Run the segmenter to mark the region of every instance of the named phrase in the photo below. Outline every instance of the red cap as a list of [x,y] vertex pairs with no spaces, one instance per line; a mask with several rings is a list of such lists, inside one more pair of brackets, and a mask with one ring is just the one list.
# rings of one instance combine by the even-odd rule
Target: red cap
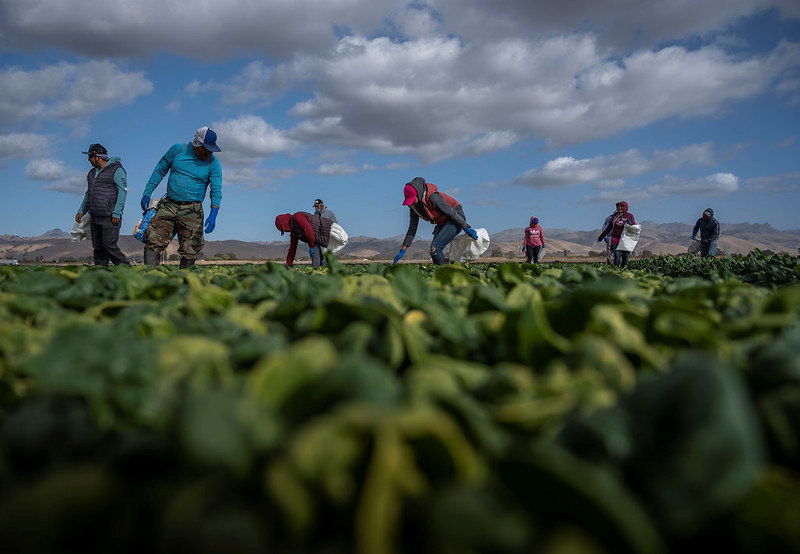
[[404,190],[404,196],[405,198],[402,205],[407,206],[413,204],[417,199],[417,190],[410,183],[405,185]]

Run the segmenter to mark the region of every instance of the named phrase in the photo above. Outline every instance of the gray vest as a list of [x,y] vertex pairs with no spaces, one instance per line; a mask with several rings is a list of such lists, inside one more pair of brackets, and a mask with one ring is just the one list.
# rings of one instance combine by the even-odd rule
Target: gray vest
[[119,161],[108,163],[107,165],[95,175],[96,171],[93,167],[87,174],[88,192],[89,199],[88,206],[88,210],[92,217],[110,217],[117,200],[118,193],[117,186],[114,180],[114,175],[117,169],[122,167]]
[[[315,213],[313,214],[306,212],[299,212],[306,215],[308,218],[314,231],[316,245],[326,247],[329,241],[331,227],[333,222],[329,219],[321,216]],[[302,229],[292,220],[291,225],[294,232],[297,233],[301,240],[308,243],[308,239]]]

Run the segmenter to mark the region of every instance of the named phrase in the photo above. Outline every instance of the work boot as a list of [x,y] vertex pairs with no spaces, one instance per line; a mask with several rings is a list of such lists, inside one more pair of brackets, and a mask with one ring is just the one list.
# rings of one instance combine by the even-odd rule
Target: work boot
[[189,259],[182,257],[180,259],[180,266],[178,266],[182,269],[194,266],[196,260],[194,259]]
[[144,263],[149,266],[155,266],[159,265],[160,261],[160,253],[150,249],[144,247]]

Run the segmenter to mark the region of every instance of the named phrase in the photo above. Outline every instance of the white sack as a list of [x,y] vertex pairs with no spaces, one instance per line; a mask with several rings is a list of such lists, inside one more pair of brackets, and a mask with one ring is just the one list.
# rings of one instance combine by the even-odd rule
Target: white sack
[[632,252],[636,246],[640,237],[641,225],[638,224],[634,225],[628,225],[626,222],[616,250]]
[[699,240],[691,239],[687,249],[687,252],[691,254],[697,254],[700,250],[700,248],[701,244]]
[[336,254],[344,248],[348,242],[349,238],[345,230],[337,223],[332,223],[330,231],[330,235],[327,247],[323,248],[324,252],[329,252]]
[[89,224],[91,217],[89,213],[87,213],[82,216],[80,223],[76,222],[70,232],[72,242],[77,242],[84,239],[88,237],[90,233],[90,228]]
[[488,250],[490,243],[489,235],[485,228],[476,229],[478,235],[478,239],[474,240],[465,234],[460,234],[451,242],[448,257],[452,262],[465,262],[478,259],[482,254]]

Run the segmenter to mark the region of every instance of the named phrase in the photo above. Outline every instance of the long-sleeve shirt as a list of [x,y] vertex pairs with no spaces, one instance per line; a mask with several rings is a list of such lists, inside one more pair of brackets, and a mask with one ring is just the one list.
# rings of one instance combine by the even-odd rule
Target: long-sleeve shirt
[[[119,167],[115,172],[113,178],[117,188],[117,199],[112,211],[112,217],[121,219],[124,211],[124,206],[127,194],[127,178],[125,168]],[[79,213],[84,214],[87,212],[89,203],[89,192],[88,189],[84,196],[83,200],[79,209]],[[108,163],[120,160],[116,156],[108,159]],[[100,170],[95,168],[95,177]]]
[[335,215],[333,211],[327,208],[325,208],[320,212],[320,216],[324,218],[327,218],[336,223],[338,223],[338,222]]
[[293,264],[297,249],[299,240],[306,239],[302,241],[305,242],[313,249],[316,245],[316,238],[313,226],[306,215],[301,212],[297,212],[292,217],[291,222],[297,225],[305,237],[301,237],[299,233],[293,228],[291,232],[290,244],[286,260],[286,265],[290,267],[294,265]]
[[611,233],[611,244],[616,245],[619,241],[625,224],[635,225],[636,221],[632,213],[627,212],[612,214],[611,219],[601,234],[598,240],[602,240],[607,234]]
[[205,161],[194,153],[191,143],[173,145],[158,162],[144,190],[144,196],[150,196],[169,171],[169,176],[167,184],[167,196],[176,201],[203,201],[206,194],[206,189],[210,187],[211,206],[220,207],[222,192],[222,172],[220,163],[213,154]]
[[[447,218],[455,223],[459,228],[464,229],[469,227],[464,214],[463,209],[460,204],[455,208],[448,204],[440,194],[434,193],[428,197],[428,200],[433,207],[443,213]],[[403,246],[410,246],[416,234],[420,218],[413,206],[409,206],[410,216],[409,226],[403,242]]]
[[532,246],[543,246],[545,242],[543,231],[542,227],[538,224],[537,227],[526,227],[524,234],[524,244]]
[[693,229],[692,234],[695,235],[700,231],[700,238],[709,242],[713,242],[719,238],[720,232],[719,222],[715,218],[711,217],[707,222],[702,216],[697,221]]

